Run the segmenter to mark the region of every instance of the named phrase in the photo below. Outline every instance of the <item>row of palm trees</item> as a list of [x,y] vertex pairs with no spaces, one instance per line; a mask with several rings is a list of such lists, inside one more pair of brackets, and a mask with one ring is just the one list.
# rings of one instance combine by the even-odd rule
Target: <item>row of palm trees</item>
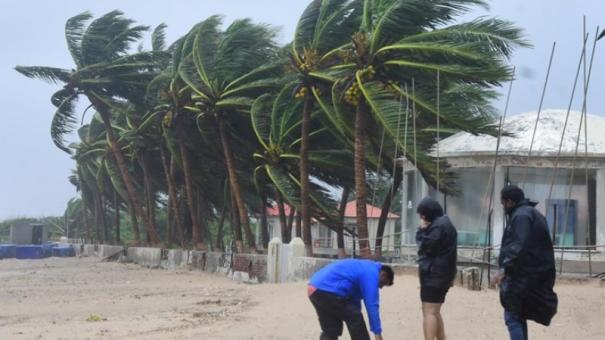
[[[92,219],[98,241],[110,241],[106,222],[108,209],[117,216],[115,238],[119,242],[120,210],[128,211],[135,243],[176,243],[202,249],[224,246],[225,221],[229,216],[232,236],[239,251],[265,248],[268,242],[266,206],[276,201],[282,216],[282,238],[290,238],[284,204],[292,206],[300,220],[297,232],[311,254],[311,221],[313,217],[339,233],[339,247],[343,247],[343,232],[357,233],[363,256],[370,256],[366,210],[369,186],[367,174],[392,178],[391,192],[397,191],[403,173],[395,160],[404,157],[413,163],[427,182],[446,193],[455,193],[454,178],[442,160],[431,157],[431,147],[438,137],[461,131],[496,134],[490,102],[495,96],[494,88],[512,76],[507,61],[514,47],[526,46],[519,29],[500,19],[482,18],[466,23],[452,24],[457,16],[477,5],[486,5],[480,0],[312,0],[300,16],[292,42],[283,47],[275,42],[276,29],[244,18],[224,27],[220,16],[211,16],[195,25],[186,35],[167,46],[163,24],[152,30],[152,49],[133,52],[131,46],[139,42],[149,27],[137,25],[117,10],[95,19],[87,11],[67,20],[65,31],[67,45],[75,65],[73,69],[17,65],[16,70],[26,76],[64,85],[50,98],[56,109],[51,127],[51,137],[57,147],[71,154],[77,165],[71,180],[81,192],[80,213],[85,224]],[[357,206],[357,230],[344,230],[342,214],[347,192],[354,192]],[[259,216],[263,244],[257,246],[249,216]],[[168,226],[161,237],[157,225],[158,209],[166,212]],[[81,119],[76,104],[78,98],[90,104]],[[334,198],[327,186],[344,190],[344,199]],[[68,144],[65,136],[77,129],[79,142]],[[384,217],[391,207],[391,193],[383,202]],[[219,224],[211,236],[210,223]]]

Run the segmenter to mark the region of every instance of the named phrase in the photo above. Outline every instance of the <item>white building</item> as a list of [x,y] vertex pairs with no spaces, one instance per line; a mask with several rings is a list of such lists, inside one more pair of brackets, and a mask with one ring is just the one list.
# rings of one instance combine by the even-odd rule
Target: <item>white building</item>
[[[579,144],[576,143],[581,119],[580,112],[571,112],[563,135],[567,115],[565,110],[543,110],[538,122],[531,157],[528,155],[538,112],[530,112],[508,117],[504,124],[504,130],[515,135],[511,137],[502,137],[494,172],[497,138],[483,135],[477,136],[462,132],[444,139],[437,145],[440,157],[446,158],[457,176],[461,196],[445,198],[446,211],[459,231],[459,245],[486,245],[489,198],[492,194],[490,182],[494,181],[491,244],[500,245],[504,224],[504,217],[500,202],[500,191],[506,183],[519,185],[525,192],[527,197],[540,202],[537,208],[547,217],[552,233],[554,227],[555,245],[580,246],[605,244],[605,118],[588,114],[587,144],[584,129],[580,131]],[[409,163],[405,162],[404,172],[402,228],[405,235],[402,243],[413,243],[413,235],[418,222],[415,212],[416,206],[421,198],[429,194],[444,203],[444,198],[428,187]],[[556,159],[563,134],[560,158]]]

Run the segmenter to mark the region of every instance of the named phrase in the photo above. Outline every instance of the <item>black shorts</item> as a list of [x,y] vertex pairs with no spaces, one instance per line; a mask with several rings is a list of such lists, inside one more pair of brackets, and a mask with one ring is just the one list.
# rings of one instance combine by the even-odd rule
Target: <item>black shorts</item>
[[444,303],[446,295],[450,287],[433,287],[421,286],[420,295],[422,302],[429,303]]

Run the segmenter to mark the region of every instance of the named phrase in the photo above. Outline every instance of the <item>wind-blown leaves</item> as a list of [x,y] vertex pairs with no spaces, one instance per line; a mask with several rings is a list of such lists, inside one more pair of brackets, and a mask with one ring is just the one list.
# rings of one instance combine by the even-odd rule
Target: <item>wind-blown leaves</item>
[[71,153],[71,151],[65,144],[65,135],[71,133],[74,129],[77,123],[74,110],[77,99],[77,93],[67,90],[60,90],[52,96],[51,100],[57,108],[51,124],[51,137],[56,146],[67,153]]
[[61,82],[69,82],[71,71],[59,68],[50,67],[30,66],[16,66],[15,69],[18,72],[29,78],[37,78],[45,81],[49,83],[55,84]]
[[68,19],[65,26],[65,36],[68,48],[75,63],[78,68],[84,65],[84,61],[82,60],[81,47],[82,37],[84,33],[84,28],[87,22],[92,18],[92,14],[89,12],[84,12],[80,14],[75,16]]
[[166,49],[166,39],[165,30],[168,26],[164,23],[162,23],[155,28],[152,34],[152,50],[155,51],[162,51]]
[[92,21],[82,36],[81,43],[81,50],[82,64],[89,65],[104,62],[108,60],[115,59],[126,54],[130,44],[140,39],[143,33],[150,28],[146,26],[131,26],[135,21],[123,17],[123,13],[119,11],[115,10],[104,15],[96,20]]

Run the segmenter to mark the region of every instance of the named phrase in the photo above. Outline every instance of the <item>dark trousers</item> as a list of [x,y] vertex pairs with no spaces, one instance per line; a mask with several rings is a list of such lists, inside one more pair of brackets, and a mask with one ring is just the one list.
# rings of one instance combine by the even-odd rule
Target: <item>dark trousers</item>
[[504,315],[506,325],[508,329],[511,340],[528,340],[528,335],[527,320],[521,318],[508,311],[505,310]]
[[346,324],[352,340],[370,340],[369,334],[364,321],[360,306],[354,303],[346,298],[337,296],[337,295],[319,290],[316,290],[309,298],[317,313],[322,332],[319,340],[335,340],[342,335],[343,329],[343,322]]

